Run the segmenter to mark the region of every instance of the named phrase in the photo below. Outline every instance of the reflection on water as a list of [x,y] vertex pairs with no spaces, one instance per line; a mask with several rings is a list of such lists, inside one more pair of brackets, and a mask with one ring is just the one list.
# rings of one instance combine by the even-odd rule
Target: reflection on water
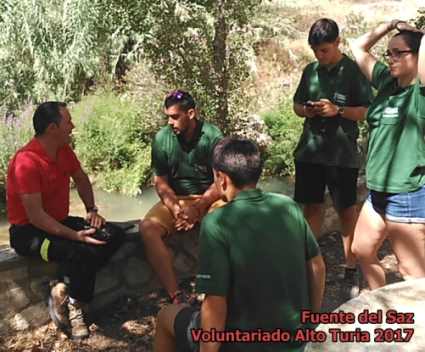
[[[124,221],[142,218],[147,212],[159,199],[155,192],[154,188],[148,188],[142,192],[141,196],[135,197],[130,197],[115,193],[109,193],[99,190],[95,190],[96,203],[102,216],[111,221]],[[281,193],[292,196],[293,190],[293,184],[285,178],[271,178],[261,182],[260,186],[263,190]],[[71,199],[70,214],[78,216],[85,216],[85,211],[83,204],[79,198],[77,193],[74,189],[71,193]],[[4,212],[0,212],[0,245],[4,244],[8,244],[8,224]]]
[[[115,193],[110,193],[100,190],[95,190],[95,199],[101,215],[105,217],[107,220],[116,221],[124,221],[142,218],[146,213],[159,198],[153,188],[150,188],[143,191],[141,195],[137,197],[131,197]],[[78,216],[85,216],[85,208],[76,191],[72,189],[71,194],[70,214]],[[3,211],[0,216],[0,245],[9,244],[8,229],[9,226],[7,222],[6,216]]]
[[[95,194],[96,204],[99,209],[99,213],[108,220],[113,221],[124,221],[142,218],[146,213],[159,199],[153,187],[143,191],[141,195],[137,197],[131,197],[115,193],[110,193],[96,189]],[[85,208],[76,191],[71,191],[71,208],[70,212],[72,215],[83,216],[85,215]]]

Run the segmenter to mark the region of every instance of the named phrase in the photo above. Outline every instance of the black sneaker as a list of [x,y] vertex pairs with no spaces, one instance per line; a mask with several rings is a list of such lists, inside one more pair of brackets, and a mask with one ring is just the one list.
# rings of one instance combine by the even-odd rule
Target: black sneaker
[[344,300],[348,300],[357,297],[360,293],[360,279],[359,274],[356,268],[345,268],[345,271],[342,283]]

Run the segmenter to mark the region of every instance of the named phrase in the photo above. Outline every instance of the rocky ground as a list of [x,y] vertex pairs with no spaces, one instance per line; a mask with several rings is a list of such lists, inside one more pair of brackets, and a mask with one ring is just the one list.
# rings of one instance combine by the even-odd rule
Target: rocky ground
[[[153,338],[155,329],[155,317],[158,311],[166,302],[165,295],[159,291],[143,297],[128,297],[121,300],[95,318],[95,322],[90,327],[92,332],[91,337],[79,343],[69,340],[66,335],[56,330],[55,326],[51,323],[34,330],[23,332],[10,336],[0,336],[0,351],[29,352],[42,352],[46,351],[63,352],[79,351],[84,352],[109,351],[126,351],[139,352],[152,351]],[[319,242],[326,261],[327,268],[326,289],[323,310],[328,311],[333,310],[346,301],[344,297],[345,287],[342,279],[343,267],[343,257],[341,240],[339,234],[335,233],[322,238]],[[382,263],[388,272],[389,282],[400,281],[396,268],[396,261],[394,256],[390,254],[389,245],[385,243],[381,251]],[[190,282],[186,282],[187,287],[190,287]]]

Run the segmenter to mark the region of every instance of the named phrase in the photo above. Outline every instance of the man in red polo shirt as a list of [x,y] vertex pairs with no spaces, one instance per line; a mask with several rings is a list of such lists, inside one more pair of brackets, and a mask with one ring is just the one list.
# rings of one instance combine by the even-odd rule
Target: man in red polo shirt
[[[9,165],[7,180],[7,203],[11,245],[19,255],[38,257],[46,261],[59,262],[60,281],[52,288],[49,300],[49,313],[56,325],[65,330],[70,329],[72,338],[79,339],[89,336],[89,332],[85,323],[82,305],[91,301],[94,291],[96,272],[110,257],[120,245],[122,236],[113,236],[111,240],[106,242],[95,239],[97,230],[105,224],[105,219],[97,213],[91,184],[69,144],[74,126],[65,103],[57,102],[45,102],[36,109],[33,118],[35,137],[15,154]],[[69,216],[69,194],[71,176],[75,183],[79,194],[87,210],[87,219]],[[108,231],[118,231],[117,229],[108,224]]]

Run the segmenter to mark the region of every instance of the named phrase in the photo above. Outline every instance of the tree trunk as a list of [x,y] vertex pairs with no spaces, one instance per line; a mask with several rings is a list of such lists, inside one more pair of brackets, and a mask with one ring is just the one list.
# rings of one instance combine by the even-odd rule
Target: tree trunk
[[228,83],[227,60],[227,42],[226,44],[229,29],[225,17],[225,5],[227,0],[217,0],[216,3],[215,28],[215,32],[213,45],[214,55],[214,65],[216,86],[215,89],[218,100],[217,115],[217,119],[220,123],[220,127],[224,133],[227,132],[230,127],[230,120],[228,114]]

